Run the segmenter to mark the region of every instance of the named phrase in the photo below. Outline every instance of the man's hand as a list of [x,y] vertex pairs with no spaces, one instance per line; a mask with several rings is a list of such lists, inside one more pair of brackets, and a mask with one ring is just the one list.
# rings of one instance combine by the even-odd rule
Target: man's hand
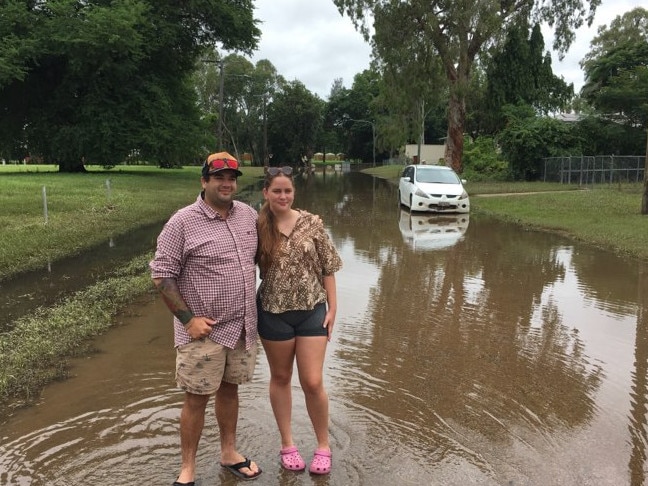
[[199,316],[195,316],[184,326],[189,335],[194,339],[201,339],[206,337],[211,333],[212,327],[217,322],[210,318],[206,317]]
[[190,311],[181,294],[174,278],[157,278],[153,280],[163,299],[167,306],[176,317],[182,322],[192,339],[201,339],[209,335],[216,321],[208,317],[200,316],[196,316]]

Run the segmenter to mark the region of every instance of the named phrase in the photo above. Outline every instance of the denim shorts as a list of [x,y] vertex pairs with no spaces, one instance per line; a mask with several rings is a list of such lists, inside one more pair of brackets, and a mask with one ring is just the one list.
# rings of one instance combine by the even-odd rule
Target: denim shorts
[[323,325],[326,314],[326,303],[317,304],[313,310],[303,310],[287,311],[282,313],[276,314],[268,312],[262,310],[258,302],[258,332],[262,339],[273,341],[283,341],[292,339],[299,336],[328,336],[328,330]]

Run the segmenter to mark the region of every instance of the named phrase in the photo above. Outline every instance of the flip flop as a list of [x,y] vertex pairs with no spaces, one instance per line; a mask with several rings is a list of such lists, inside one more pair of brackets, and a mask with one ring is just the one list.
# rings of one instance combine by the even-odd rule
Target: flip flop
[[245,468],[250,468],[251,464],[250,459],[246,458],[241,462],[231,465],[226,465],[221,463],[221,466],[229,471],[237,477],[243,480],[253,480],[259,477],[262,472],[263,471],[259,468],[257,472],[251,475],[247,475],[239,470]]
[[301,471],[305,469],[306,465],[296,446],[293,445],[285,448],[281,449],[280,453],[281,457],[281,465],[286,469],[294,471]]
[[326,449],[317,449],[314,453],[313,459],[310,465],[309,471],[313,474],[319,474],[321,475],[330,473],[332,464],[332,455],[330,451]]

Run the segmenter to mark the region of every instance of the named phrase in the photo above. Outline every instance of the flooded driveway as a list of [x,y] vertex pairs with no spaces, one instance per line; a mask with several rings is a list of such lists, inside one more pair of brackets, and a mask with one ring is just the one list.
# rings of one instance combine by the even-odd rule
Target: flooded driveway
[[[298,205],[322,216],[346,264],[337,277],[339,307],[334,338],[328,350],[325,375],[331,402],[331,431],[334,465],[330,478],[283,471],[278,460],[279,438],[267,398],[268,370],[261,351],[254,382],[241,388],[240,450],[260,463],[265,472],[255,484],[282,485],[322,484],[335,485],[646,485],[648,325],[648,267],[556,236],[528,231],[474,214],[467,217],[411,215],[398,207],[395,187],[359,173],[312,177],[299,188]],[[182,397],[173,383],[174,356],[170,316],[158,296],[149,296],[127,309],[116,327],[97,340],[97,354],[73,361],[72,378],[47,387],[38,405],[11,413],[0,422],[0,485],[57,485],[172,484],[180,462],[177,426]],[[198,460],[198,485],[237,484],[218,465],[218,443],[214,415],[209,411]],[[301,394],[295,381],[294,436],[304,455],[309,457],[315,445]]]

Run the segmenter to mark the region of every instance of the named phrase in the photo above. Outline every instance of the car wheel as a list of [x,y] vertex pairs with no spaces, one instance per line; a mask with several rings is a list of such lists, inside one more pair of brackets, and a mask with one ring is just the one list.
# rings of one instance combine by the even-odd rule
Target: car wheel
[[410,211],[413,210],[413,197],[410,193],[409,204]]
[[398,194],[398,201],[400,206],[404,206],[404,205],[401,192],[399,189]]

